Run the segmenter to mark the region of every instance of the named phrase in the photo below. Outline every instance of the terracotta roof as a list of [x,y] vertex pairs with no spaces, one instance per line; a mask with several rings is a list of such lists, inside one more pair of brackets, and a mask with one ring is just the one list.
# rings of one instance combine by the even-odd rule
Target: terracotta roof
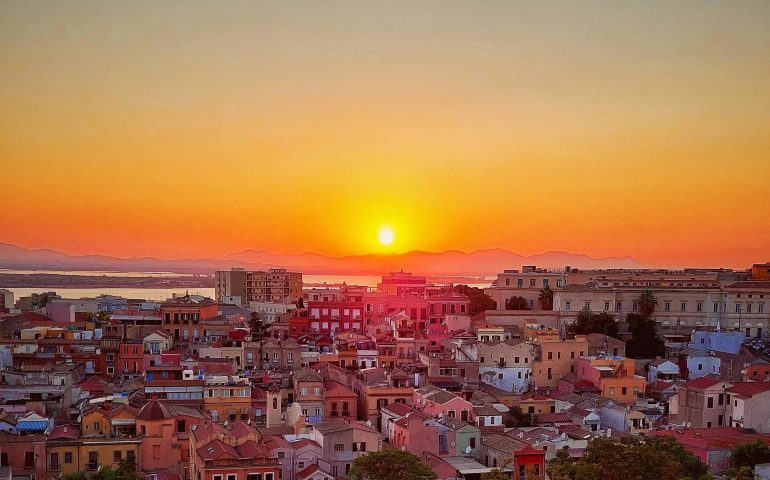
[[137,419],[142,420],[161,420],[171,418],[171,414],[166,406],[161,403],[157,400],[150,400],[138,411]]
[[353,428],[349,423],[342,420],[333,420],[335,421],[323,422],[315,425],[315,429],[321,433],[326,434],[338,432]]
[[48,436],[48,440],[67,439],[77,439],[79,436],[79,427],[72,425],[61,425],[52,429]]
[[705,389],[721,382],[721,380],[717,377],[708,375],[701,377],[686,382],[683,386],[687,388]]
[[751,397],[765,392],[770,391],[770,383],[764,382],[741,382],[743,383],[738,383],[726,389],[727,392],[747,397]]

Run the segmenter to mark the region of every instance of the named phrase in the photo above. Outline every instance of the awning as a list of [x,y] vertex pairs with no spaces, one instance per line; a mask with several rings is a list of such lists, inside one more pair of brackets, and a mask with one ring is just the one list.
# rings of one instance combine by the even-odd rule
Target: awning
[[16,427],[18,431],[29,431],[46,430],[48,427],[48,421],[19,421]]

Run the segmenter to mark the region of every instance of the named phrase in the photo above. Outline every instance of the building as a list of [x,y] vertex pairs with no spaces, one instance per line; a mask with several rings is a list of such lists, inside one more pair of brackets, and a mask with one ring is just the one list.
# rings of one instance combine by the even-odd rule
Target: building
[[183,296],[170,299],[162,303],[160,308],[163,330],[172,336],[175,342],[182,341],[186,342],[193,341],[199,341],[204,338],[203,327],[199,324],[203,320],[218,316],[218,308],[216,303],[210,299],[200,299],[190,296]]
[[688,450],[708,465],[712,474],[721,474],[730,467],[730,457],[734,448],[739,444],[758,440],[770,444],[770,435],[764,434],[750,433],[731,427],[719,427],[710,429],[696,428],[669,430],[660,430],[648,432],[652,435],[671,435]]
[[681,386],[678,393],[669,400],[669,423],[689,426],[695,428],[710,428],[730,425],[729,403],[726,390],[732,385],[713,376],[704,376],[687,382]]
[[302,273],[290,272],[285,269],[276,268],[263,271],[249,271],[239,268],[232,268],[231,270],[215,271],[215,300],[220,303],[231,303],[234,298],[240,298],[240,305],[247,305],[252,302],[261,303],[281,303],[286,304],[295,302],[302,297]]
[[770,382],[741,382],[732,385],[725,390],[728,407],[729,426],[747,429],[752,429],[762,433],[770,433]]
[[535,355],[532,369],[533,383],[536,388],[555,388],[560,378],[571,373],[575,373],[575,363],[578,358],[585,356],[588,349],[588,341],[586,336],[578,335],[573,339],[545,339],[541,341],[536,340],[533,344],[535,351]]
[[600,390],[602,396],[623,404],[634,404],[638,397],[645,395],[646,382],[645,378],[634,374],[634,360],[623,357],[601,356],[581,357],[576,361],[577,379],[589,381]]
[[205,422],[192,428],[190,439],[190,480],[273,480],[280,479],[281,466],[278,458],[271,456],[269,451],[265,446],[258,443],[259,435],[254,428],[242,422],[231,423],[227,428],[215,423]]
[[533,344],[519,340],[503,340],[505,341],[482,342],[478,344],[479,372],[481,381],[494,386],[503,390],[521,393],[529,389],[531,383],[532,367],[535,354]]

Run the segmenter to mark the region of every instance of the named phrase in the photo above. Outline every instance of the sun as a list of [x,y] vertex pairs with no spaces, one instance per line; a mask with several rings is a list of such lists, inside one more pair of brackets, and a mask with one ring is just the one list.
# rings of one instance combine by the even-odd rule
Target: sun
[[378,235],[378,239],[381,245],[387,246],[392,244],[395,240],[395,236],[394,232],[392,228],[387,226],[383,226],[379,228]]

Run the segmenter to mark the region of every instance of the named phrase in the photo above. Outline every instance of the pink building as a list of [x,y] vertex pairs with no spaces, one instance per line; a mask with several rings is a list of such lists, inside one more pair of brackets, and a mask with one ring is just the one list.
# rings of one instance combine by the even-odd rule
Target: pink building
[[439,427],[436,420],[430,416],[420,412],[414,411],[407,414],[393,423],[390,441],[394,448],[403,449],[420,457],[424,452],[439,455]]
[[448,391],[432,386],[427,386],[414,391],[413,400],[413,407],[431,416],[436,417],[445,416],[451,418],[456,418],[467,422],[471,419],[472,404],[464,399]]
[[328,302],[308,302],[308,317],[310,325],[310,331],[318,333],[327,334],[349,331],[359,332],[363,332],[363,304],[359,302],[335,301]]

